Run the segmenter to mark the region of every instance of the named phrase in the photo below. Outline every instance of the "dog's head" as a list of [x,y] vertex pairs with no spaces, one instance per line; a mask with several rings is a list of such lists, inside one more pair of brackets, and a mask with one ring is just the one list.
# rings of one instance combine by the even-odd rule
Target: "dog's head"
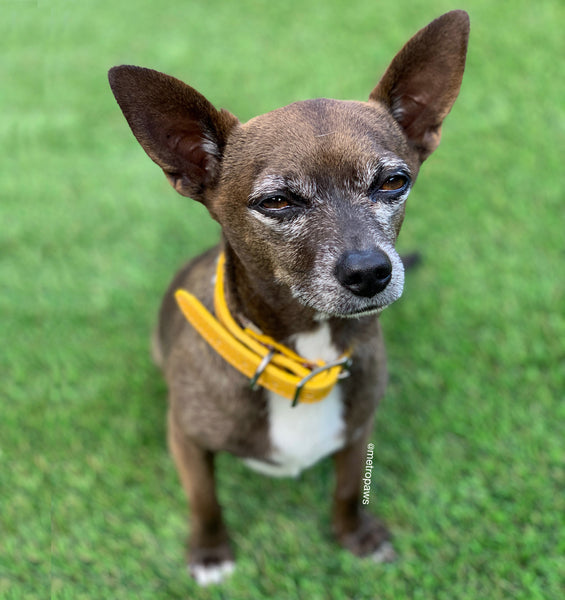
[[204,203],[221,226],[226,240],[247,270],[259,281],[270,281],[288,288],[296,300],[323,316],[358,316],[382,310],[401,296],[404,276],[402,263],[394,247],[404,216],[405,201],[422,163],[439,144],[442,123],[458,95],[464,68],[469,27],[468,15],[458,10],[442,16],[420,31],[401,49],[365,103],[322,99],[301,101],[255,118],[243,125],[229,112],[216,110],[200,93],[176,79],[148,69],[129,66],[114,67],[109,74],[112,89],[139,143],[163,170],[176,191]]

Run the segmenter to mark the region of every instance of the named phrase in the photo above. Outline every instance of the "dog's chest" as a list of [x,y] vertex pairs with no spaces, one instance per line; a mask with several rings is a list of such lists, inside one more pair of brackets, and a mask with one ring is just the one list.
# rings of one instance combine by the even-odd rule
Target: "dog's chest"
[[[251,459],[244,461],[253,469],[272,476],[296,476],[303,470],[311,466],[319,460],[342,447],[345,439],[345,426],[343,415],[342,390],[338,383],[328,396],[319,402],[310,404],[299,404],[292,409],[290,401],[272,392],[268,392],[269,428],[269,438],[272,451],[267,458],[273,462],[267,462]],[[328,325],[323,324],[315,333],[301,334],[296,339],[297,353],[309,358],[320,358],[327,361],[337,359],[338,351],[333,347]]]

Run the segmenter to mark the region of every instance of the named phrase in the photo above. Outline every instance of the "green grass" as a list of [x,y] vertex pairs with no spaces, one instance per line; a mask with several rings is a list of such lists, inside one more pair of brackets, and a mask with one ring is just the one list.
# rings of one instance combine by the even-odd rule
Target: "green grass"
[[[279,2],[207,2],[5,1],[0,4],[1,89],[0,254],[3,397],[0,410],[0,595],[4,598],[100,599],[420,599],[559,600],[565,586],[565,369],[563,156],[565,148],[565,89],[563,73],[565,6],[561,0],[500,2],[469,0],[457,6],[442,0]],[[399,247],[422,250],[426,262],[408,278],[404,298],[383,315],[392,379],[374,437],[378,467],[374,472],[370,509],[384,517],[393,531],[399,561],[383,567],[354,559],[335,545],[329,534],[329,501],[333,478],[329,462],[318,464],[297,483],[252,475],[233,457],[220,457],[219,487],[238,558],[238,571],[225,586],[198,591],[183,569],[186,505],[165,445],[165,386],[148,357],[149,336],[160,297],[175,267],[216,240],[219,232],[201,207],[175,194],[132,137],[106,83],[106,70],[125,61],[157,68],[180,77],[243,119],[295,100],[319,96],[364,99],[398,48],[410,35],[440,13],[455,7],[467,8],[473,21],[470,53],[462,93],[446,123],[442,146],[424,167],[411,200]]]

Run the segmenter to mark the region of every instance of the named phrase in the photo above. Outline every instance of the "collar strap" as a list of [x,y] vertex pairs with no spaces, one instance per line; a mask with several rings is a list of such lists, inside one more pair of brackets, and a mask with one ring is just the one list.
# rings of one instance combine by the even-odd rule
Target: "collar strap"
[[208,311],[196,297],[183,289],[178,289],[175,293],[175,298],[179,307],[187,320],[214,350],[231,365],[250,379],[252,390],[261,386],[292,401],[293,407],[299,402],[308,403],[315,403],[326,397],[336,384],[338,380],[348,376],[351,363],[350,352],[346,352],[335,361],[326,363],[320,360],[312,361],[302,357],[286,346],[280,344],[270,337],[247,328],[242,328],[230,314],[225,298],[224,275],[225,256],[222,252],[218,259],[215,284],[214,307],[217,319]]

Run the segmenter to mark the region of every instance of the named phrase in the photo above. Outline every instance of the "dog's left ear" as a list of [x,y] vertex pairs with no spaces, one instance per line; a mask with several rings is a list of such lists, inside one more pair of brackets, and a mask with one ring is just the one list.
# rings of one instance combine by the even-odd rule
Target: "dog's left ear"
[[396,56],[379,82],[370,95],[370,99],[384,104],[401,127],[422,162],[439,146],[442,121],[449,112],[458,95],[464,71],[470,26],[468,14],[460,9],[447,13],[432,22],[411,38]]

